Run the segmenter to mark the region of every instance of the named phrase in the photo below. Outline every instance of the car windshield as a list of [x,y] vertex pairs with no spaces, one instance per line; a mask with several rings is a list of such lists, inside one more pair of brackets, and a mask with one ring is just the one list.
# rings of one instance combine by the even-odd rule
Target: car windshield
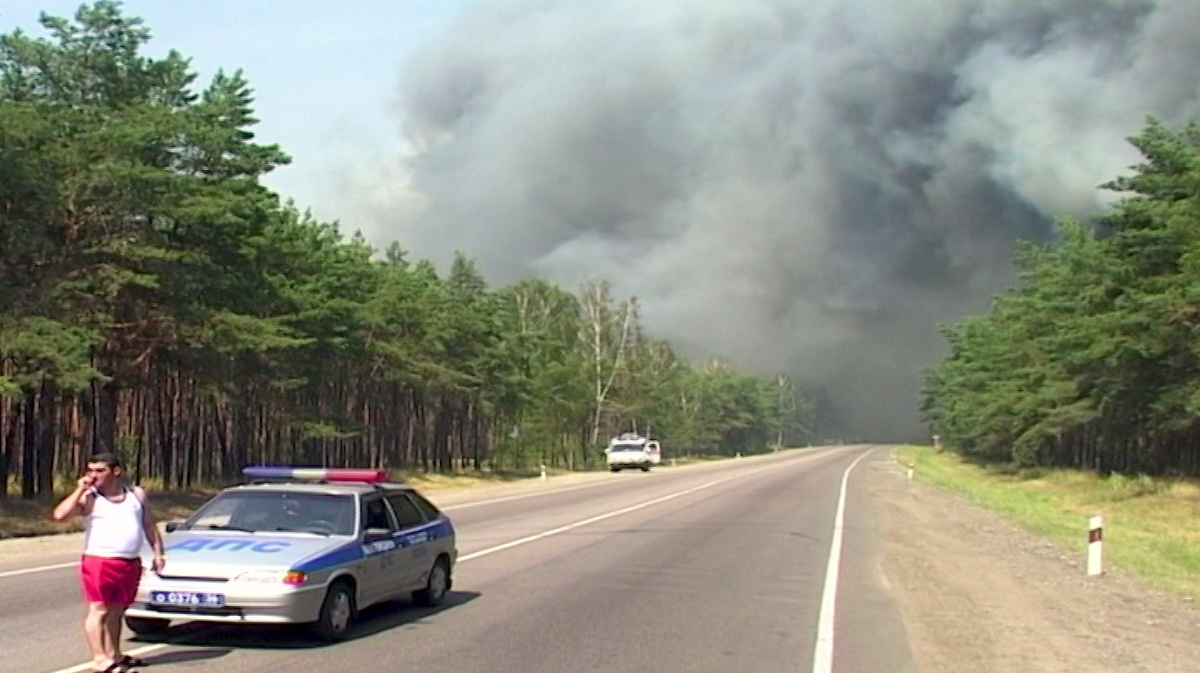
[[639,452],[644,450],[644,445],[640,444],[618,444],[613,446],[613,451],[637,451]]
[[224,492],[210,501],[194,514],[181,528],[196,530],[233,530],[247,532],[301,532],[322,535],[353,535],[355,531],[355,509],[353,496],[279,491]]

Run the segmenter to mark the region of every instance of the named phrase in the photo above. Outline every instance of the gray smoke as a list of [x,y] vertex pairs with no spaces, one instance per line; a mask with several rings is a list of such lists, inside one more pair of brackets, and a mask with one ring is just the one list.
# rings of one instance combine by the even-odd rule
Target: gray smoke
[[1195,0],[738,0],[535,0],[515,2],[488,0],[464,11],[462,20],[403,65],[396,111],[407,143],[405,153],[384,170],[347,181],[346,193],[376,243],[398,240],[417,255],[444,262],[458,249],[476,258],[494,283],[534,275],[575,287],[589,278],[607,277],[620,293],[641,298],[647,329],[684,345],[689,355],[723,354],[756,373],[786,372],[825,385],[847,431],[869,439],[920,435],[916,409],[920,371],[945,353],[936,325],[987,308],[990,296],[1013,278],[1009,262],[1015,239],[1047,239],[1055,214],[1094,214],[1111,198],[1096,188],[1139,160],[1124,139],[1138,132],[1148,113],[1177,124],[1200,111],[1200,3]]

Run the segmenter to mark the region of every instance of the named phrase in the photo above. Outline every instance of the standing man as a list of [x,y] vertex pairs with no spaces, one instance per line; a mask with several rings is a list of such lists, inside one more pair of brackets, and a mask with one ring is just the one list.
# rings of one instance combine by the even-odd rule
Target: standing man
[[76,490],[55,507],[53,518],[60,521],[77,514],[85,517],[84,549],[80,567],[82,589],[88,608],[84,623],[87,642],[97,671],[135,673],[133,667],[146,665],[145,661],[122,654],[120,648],[124,613],[135,599],[142,571],[141,551],[143,540],[149,543],[154,555],[151,569],[156,573],[161,572],[165,562],[162,538],[147,504],[144,490],[138,486],[127,487],[119,461],[113,453],[100,453],[89,458],[86,474],[78,481]]

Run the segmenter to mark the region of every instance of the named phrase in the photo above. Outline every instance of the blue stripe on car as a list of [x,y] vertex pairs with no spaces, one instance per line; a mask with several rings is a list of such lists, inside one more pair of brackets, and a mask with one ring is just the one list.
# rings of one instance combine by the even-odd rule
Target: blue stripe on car
[[[450,534],[453,530],[448,520],[444,518],[432,521],[415,528],[406,529],[393,534],[393,538],[396,542],[398,547],[405,547],[444,537]],[[422,539],[413,540],[411,539],[422,535],[426,536]]]
[[350,543],[307,559],[296,565],[292,569],[297,571],[309,573],[316,572],[363,558],[364,554],[362,543],[355,541]]
[[[373,555],[377,553],[359,541],[356,541],[302,561],[291,569],[309,573],[317,572]],[[397,548],[404,548],[432,540],[439,539],[453,534],[453,527],[448,519],[442,517],[416,528],[406,529],[393,534],[392,539]]]

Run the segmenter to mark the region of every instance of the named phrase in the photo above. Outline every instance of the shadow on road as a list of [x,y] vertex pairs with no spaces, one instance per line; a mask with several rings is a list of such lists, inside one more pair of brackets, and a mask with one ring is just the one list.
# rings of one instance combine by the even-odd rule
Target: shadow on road
[[155,655],[148,655],[144,657],[148,665],[159,665],[175,663],[188,663],[219,658],[232,652],[232,648],[208,648],[202,649],[176,650]]
[[[156,636],[137,636],[133,642],[150,642],[174,645],[209,645],[222,647],[215,656],[220,656],[234,649],[308,649],[325,647],[337,643],[326,643],[309,634],[304,627],[276,625],[236,625],[216,623],[189,622],[174,626],[164,633]],[[426,619],[441,612],[467,604],[480,596],[478,592],[450,591],[446,596],[442,605],[432,608],[417,608],[408,601],[398,601],[370,607],[361,612],[348,640],[355,640],[398,628],[416,628],[424,624]],[[156,664],[163,658],[177,653],[173,652],[154,658]]]

